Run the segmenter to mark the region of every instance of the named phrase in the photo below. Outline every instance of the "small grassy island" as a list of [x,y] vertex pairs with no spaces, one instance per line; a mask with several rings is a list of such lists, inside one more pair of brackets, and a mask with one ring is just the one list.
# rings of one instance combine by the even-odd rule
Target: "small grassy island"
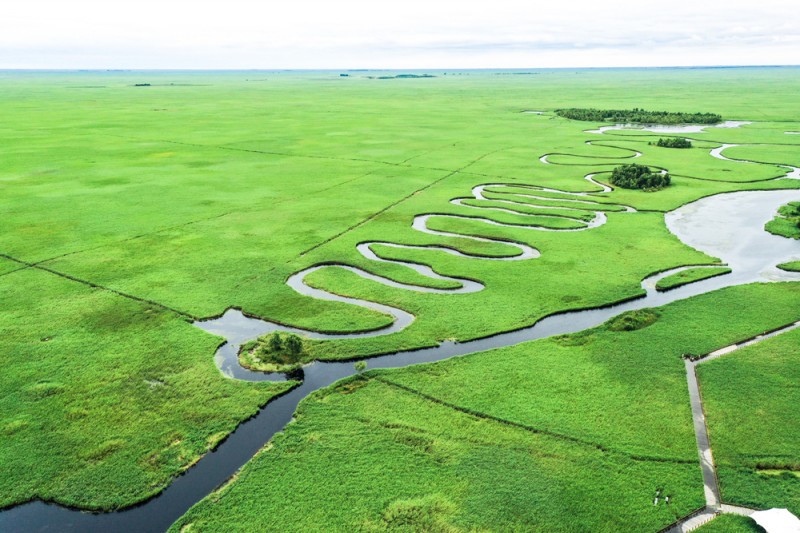
[[693,113],[658,111],[648,111],[643,109],[635,108],[628,110],[607,110],[591,108],[568,108],[566,109],[559,109],[555,111],[558,116],[574,120],[597,122],[630,123],[643,124],[665,124],[669,125],[682,124],[716,124],[722,121],[721,115],[712,113]]
[[656,146],[660,147],[673,148],[685,149],[686,148],[692,148],[692,142],[688,139],[674,137],[676,138],[661,138],[656,142]]
[[248,368],[268,372],[290,372],[301,367],[306,351],[305,341],[297,335],[276,332],[266,335],[242,345],[240,352],[240,361]]
[[640,189],[646,191],[654,191],[659,190],[670,185],[671,181],[670,177],[668,173],[653,172],[648,166],[635,164],[630,164],[617,167],[612,172],[610,183],[615,186],[628,189]]
[[776,217],[765,225],[766,231],[776,235],[794,239],[800,239],[800,202],[792,202],[780,208]]

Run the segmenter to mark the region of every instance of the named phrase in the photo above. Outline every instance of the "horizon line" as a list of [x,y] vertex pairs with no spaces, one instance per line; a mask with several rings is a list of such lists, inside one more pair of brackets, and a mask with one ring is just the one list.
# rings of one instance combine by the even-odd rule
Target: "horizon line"
[[16,71],[35,72],[146,72],[328,72],[342,72],[399,71],[409,70],[426,71],[509,71],[532,70],[598,70],[621,69],[725,69],[748,68],[798,68],[800,64],[739,64],[735,65],[684,65],[650,66],[643,65],[629,66],[577,66],[555,67],[421,67],[388,68],[370,67],[357,68],[353,67],[341,68],[330,67],[310,68],[269,68],[265,67],[243,68],[209,67],[188,67],[160,68],[138,67],[95,67],[91,68],[73,67],[0,67],[0,72],[12,72]]

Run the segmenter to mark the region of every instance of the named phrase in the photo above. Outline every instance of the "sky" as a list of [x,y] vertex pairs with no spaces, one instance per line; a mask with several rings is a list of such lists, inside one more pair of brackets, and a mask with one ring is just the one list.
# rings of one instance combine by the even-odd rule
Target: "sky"
[[621,0],[552,0],[544,3],[533,0],[259,0],[158,0],[5,0],[0,15],[0,68],[101,69],[172,69],[517,68],[652,66],[754,65],[800,64],[800,10],[796,0],[685,0],[639,1]]

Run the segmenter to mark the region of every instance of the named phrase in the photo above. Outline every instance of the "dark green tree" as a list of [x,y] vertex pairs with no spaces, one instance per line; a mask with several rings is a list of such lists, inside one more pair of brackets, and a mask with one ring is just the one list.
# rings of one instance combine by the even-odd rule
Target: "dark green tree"
[[692,144],[690,140],[683,138],[679,138],[658,138],[657,146],[661,147],[674,148],[691,148]]
[[647,166],[635,164],[628,164],[615,168],[612,172],[610,183],[615,186],[630,189],[638,189],[650,191],[661,189],[671,184],[670,174],[658,172],[654,172]]
[[283,343],[280,336],[276,330],[270,337],[268,343],[268,347],[271,352],[277,352],[281,351],[283,347]]
[[297,335],[291,334],[287,338],[285,344],[286,349],[289,354],[295,356],[302,354],[303,346],[302,341]]

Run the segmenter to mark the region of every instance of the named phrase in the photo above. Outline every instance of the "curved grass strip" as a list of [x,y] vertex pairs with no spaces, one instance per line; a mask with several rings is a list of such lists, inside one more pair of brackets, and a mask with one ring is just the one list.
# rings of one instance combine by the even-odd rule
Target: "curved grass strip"
[[609,159],[614,160],[639,158],[643,155],[640,151],[630,148],[618,146],[610,144],[603,144],[589,140],[584,143],[590,146],[596,146],[628,152],[628,154],[619,156],[587,154],[574,154],[555,152],[545,154],[539,158],[539,161],[545,164],[578,165],[590,165],[593,163],[553,163],[548,159],[552,156],[561,156],[572,157],[596,160],[597,159]]
[[[492,226],[547,231],[575,232],[596,228],[607,223],[606,211],[636,212],[632,207],[594,201],[591,192],[573,192],[531,185],[492,183],[473,186],[471,198],[457,198],[450,200],[450,204],[473,210],[501,212],[520,220],[514,223],[503,222],[480,215],[462,215],[443,213],[431,213],[414,216],[411,228],[428,235],[469,240],[482,243],[500,244],[515,249],[516,253],[506,256],[490,256],[472,254],[446,246],[404,244],[385,241],[371,241],[358,244],[355,250],[366,259],[381,263],[390,263],[410,268],[422,276],[438,282],[448,282],[449,286],[432,287],[399,282],[354,266],[340,263],[323,263],[306,268],[290,276],[285,283],[299,294],[322,300],[345,303],[369,309],[390,316],[392,320],[390,325],[373,330],[348,333],[333,333],[315,332],[276,325],[280,329],[308,334],[312,338],[321,339],[365,338],[400,332],[414,322],[415,316],[405,310],[371,301],[342,295],[308,284],[306,277],[323,269],[336,268],[349,271],[365,279],[398,289],[437,294],[464,294],[480,291],[485,287],[480,281],[440,274],[429,265],[381,256],[372,246],[381,246],[399,249],[433,250],[465,258],[498,261],[523,261],[541,257],[539,250],[523,242],[486,237],[481,235],[437,229],[428,223],[435,219],[466,220]],[[484,193],[488,189],[501,189],[501,199],[486,197]],[[611,188],[592,181],[592,174],[585,177],[606,191]],[[551,202],[556,205],[540,205],[529,203],[530,199],[545,204]],[[552,212],[554,207],[563,211],[559,215]],[[592,217],[587,220],[587,212]]]
[[766,223],[765,230],[772,234],[792,239],[800,239],[800,202],[792,202],[780,207],[775,218]]
[[714,266],[712,267],[690,267],[663,278],[658,281],[655,286],[657,291],[667,291],[691,283],[701,280],[731,273],[732,269],[725,267]]
[[[754,164],[765,164],[760,162],[743,159],[735,159],[726,157],[722,152],[726,149],[745,145],[739,144],[723,144],[720,146],[713,149],[709,152],[711,156],[721,160],[735,162]],[[777,177],[772,179],[800,179],[800,167],[789,165],[777,164],[779,166],[788,170],[786,175]]]
[[800,261],[795,261],[779,264],[778,267],[779,269],[784,270],[790,272],[800,272]]

